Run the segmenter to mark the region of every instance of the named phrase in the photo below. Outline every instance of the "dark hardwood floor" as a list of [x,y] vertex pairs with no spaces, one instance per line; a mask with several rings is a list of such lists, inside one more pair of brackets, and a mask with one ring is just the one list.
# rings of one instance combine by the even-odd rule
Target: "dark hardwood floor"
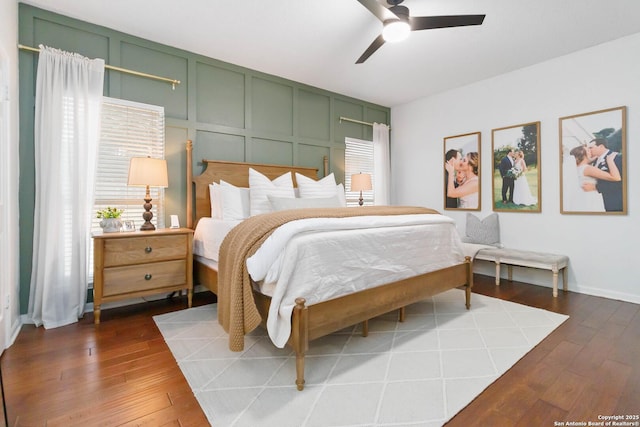
[[502,280],[500,287],[495,286],[494,278],[476,276],[474,292],[569,315],[569,319],[565,322],[488,388],[447,424],[448,427],[461,426],[554,426],[565,425],[569,422],[600,422],[599,415],[639,416],[640,412],[640,305],[570,292],[560,292],[557,298],[552,297],[550,288]]
[[[185,308],[184,297],[127,307],[102,311],[101,325],[94,327],[91,313],[76,324],[51,330],[25,325],[13,345],[4,352],[1,359],[9,426],[208,426],[207,421],[156,326],[151,315]],[[555,426],[554,422],[581,421],[599,422],[598,415],[636,415],[640,413],[640,305],[573,293],[562,293],[554,300],[550,288],[505,281],[497,288],[492,277],[475,275],[474,292],[570,315],[569,319],[495,382],[446,425],[455,426]],[[209,293],[197,293],[193,305],[209,304],[214,296]]]
[[[209,426],[206,418],[153,320],[154,315],[186,308],[186,296],[101,311],[101,324],[95,327],[93,314],[88,314],[76,324],[49,330],[24,324],[14,344],[4,352],[1,360],[9,426]],[[214,302],[214,294],[207,292],[194,294],[193,306]]]

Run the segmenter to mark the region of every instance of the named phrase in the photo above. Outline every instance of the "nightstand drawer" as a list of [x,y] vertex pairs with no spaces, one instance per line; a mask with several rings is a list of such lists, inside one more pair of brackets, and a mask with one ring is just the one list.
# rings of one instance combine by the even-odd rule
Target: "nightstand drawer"
[[183,258],[185,257],[188,251],[188,236],[184,235],[146,236],[122,239],[111,239],[105,241],[104,250],[104,267],[119,266]]
[[144,264],[122,267],[105,268],[104,273],[103,296],[106,297],[113,295],[123,294],[178,285],[184,283],[187,287],[186,264],[184,260],[177,260],[154,264]]

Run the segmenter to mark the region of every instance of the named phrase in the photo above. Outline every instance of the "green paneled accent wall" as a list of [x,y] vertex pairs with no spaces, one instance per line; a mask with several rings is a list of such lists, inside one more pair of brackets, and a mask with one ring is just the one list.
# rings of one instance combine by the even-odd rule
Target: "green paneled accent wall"
[[293,165],[293,142],[267,139],[254,137],[251,140],[247,149],[251,152],[251,156],[252,161],[257,163]]
[[251,128],[257,132],[280,134],[288,136],[293,136],[293,117],[294,113],[293,104],[293,85],[273,81],[260,77],[253,77],[251,81],[252,86],[251,90],[252,110]]
[[[166,116],[184,120],[188,119],[188,92],[187,85],[183,84],[177,85],[174,91],[171,85],[164,82],[128,74],[112,72],[115,81],[120,80],[119,98],[123,98],[149,104],[164,106]],[[177,52],[165,52],[161,50],[161,45],[151,48],[127,42],[119,42],[119,67],[139,71],[145,73],[166,76],[186,83],[188,76],[188,59]]]
[[334,117],[336,121],[335,126],[336,139],[344,141],[346,137],[365,139],[367,134],[372,135],[372,128],[367,129],[362,125],[354,123],[348,122],[339,123],[339,117],[348,117],[357,120],[365,121],[365,105],[350,100],[340,99],[336,99],[334,102],[336,113]]
[[[167,195],[165,199],[165,207],[167,215],[173,213],[183,212],[186,206],[186,181],[184,178],[186,175],[186,152],[181,144],[166,144],[165,149],[165,157],[167,161],[167,167],[170,172],[168,176],[169,180],[168,184],[169,186],[165,191]],[[167,141],[185,141],[188,139],[189,131],[188,127],[178,126],[172,126],[165,124],[165,137]],[[187,223],[182,221],[185,216],[181,215],[181,226]],[[168,226],[170,223],[167,217],[164,223]],[[184,190],[180,191],[181,187]]]
[[201,162],[202,159],[212,159],[230,161],[238,161],[242,162],[246,158],[245,151],[245,137],[241,135],[227,134],[203,130],[197,130],[195,139],[198,143],[194,145],[194,162]]
[[[79,53],[92,58],[102,57],[107,64],[179,80],[174,91],[168,83],[106,70],[104,95],[111,97],[164,106],[166,121],[166,155],[169,171],[169,187],[165,190],[167,214],[179,214],[181,224],[186,224],[186,165],[185,143],[187,139],[193,140],[195,174],[202,171],[202,159],[213,159],[311,166],[319,168],[319,179],[322,174],[324,155],[329,158],[329,168],[339,182],[344,181],[344,137],[371,139],[372,127],[339,121],[340,116],[371,122],[390,123],[390,109],[385,107],[263,73],[153,42],[20,3],[19,8],[19,43],[35,47],[41,44]],[[20,51],[20,237],[21,313],[27,312],[31,268],[35,185],[33,127],[37,54]]]
[[[196,68],[196,110],[198,122],[231,127],[232,128],[241,129],[245,127],[245,77],[243,73],[222,68],[207,64],[197,63]],[[219,101],[225,99],[224,103]]]
[[316,93],[300,89],[298,92],[298,129],[300,137],[311,138],[322,141],[330,140],[331,118],[331,97],[325,94]]
[[[327,159],[330,155],[330,148],[325,146],[313,145],[301,143],[298,146],[298,155],[299,159],[298,165],[308,167],[313,167],[318,169],[318,178],[323,178],[324,163],[323,159],[326,155]],[[344,149],[343,151],[343,157],[344,155]],[[344,171],[342,175],[344,175]]]
[[76,52],[86,56],[105,58],[109,56],[109,46],[110,40],[108,36],[91,31],[85,26],[81,26],[71,27],[62,23],[56,22],[56,18],[49,15],[43,15],[42,17],[36,16],[33,17],[33,26],[32,31],[34,43],[31,47],[36,47],[40,44],[72,52]]

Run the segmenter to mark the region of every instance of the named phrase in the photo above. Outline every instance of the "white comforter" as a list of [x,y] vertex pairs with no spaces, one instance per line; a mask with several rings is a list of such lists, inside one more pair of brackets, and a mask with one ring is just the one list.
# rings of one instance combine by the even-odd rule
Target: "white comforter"
[[293,221],[278,228],[247,261],[247,268],[253,280],[261,284],[261,291],[272,296],[270,311],[267,321],[268,335],[277,347],[284,347],[291,331],[291,316],[296,297],[304,297],[309,305],[358,291],[458,264],[464,259],[461,243],[453,220],[445,216],[434,214],[421,215],[399,215],[338,218],[318,218]]

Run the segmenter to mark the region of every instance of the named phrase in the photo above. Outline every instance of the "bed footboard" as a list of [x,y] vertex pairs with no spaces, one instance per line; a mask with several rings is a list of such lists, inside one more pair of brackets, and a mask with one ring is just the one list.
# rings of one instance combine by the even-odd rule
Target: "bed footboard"
[[[296,353],[296,385],[299,391],[303,389],[305,382],[304,377],[305,357],[310,341],[397,309],[402,310],[405,306],[433,296],[450,289],[465,286],[465,307],[470,310],[471,289],[473,285],[472,261],[466,256],[465,262],[454,266],[373,288],[320,303],[307,306],[304,298],[297,298],[292,317],[292,327],[289,344]],[[265,320],[268,312],[269,297],[261,296],[258,308]]]

